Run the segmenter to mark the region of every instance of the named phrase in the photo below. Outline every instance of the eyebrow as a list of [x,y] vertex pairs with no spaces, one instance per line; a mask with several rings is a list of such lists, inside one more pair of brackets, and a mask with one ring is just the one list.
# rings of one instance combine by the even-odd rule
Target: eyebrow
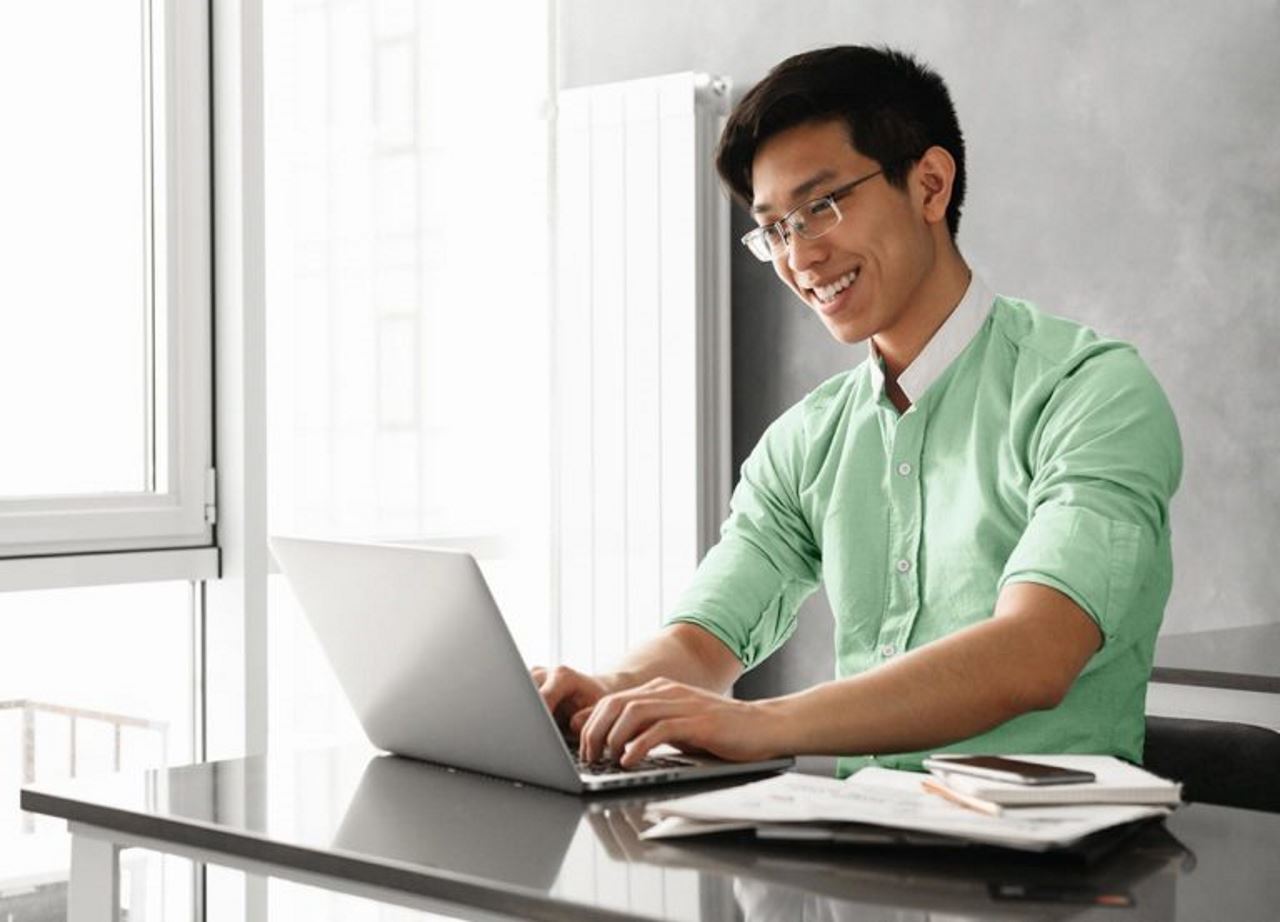
[[[834,170],[829,168],[820,171],[791,190],[789,200],[793,202],[813,191],[813,189],[822,183],[834,178],[838,173]],[[767,203],[755,203],[751,208],[751,214],[756,215],[772,210],[772,206]]]

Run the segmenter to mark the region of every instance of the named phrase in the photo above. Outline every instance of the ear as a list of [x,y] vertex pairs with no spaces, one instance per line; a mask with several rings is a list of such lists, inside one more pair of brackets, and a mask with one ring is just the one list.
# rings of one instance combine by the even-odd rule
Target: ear
[[925,221],[930,224],[944,222],[952,193],[956,167],[954,159],[944,148],[937,146],[929,147],[912,169],[910,183],[913,195],[918,203]]

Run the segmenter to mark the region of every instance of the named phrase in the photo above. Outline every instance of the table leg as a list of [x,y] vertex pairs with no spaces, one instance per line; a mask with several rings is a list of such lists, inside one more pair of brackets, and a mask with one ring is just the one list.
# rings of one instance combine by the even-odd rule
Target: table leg
[[268,922],[268,911],[269,879],[263,876],[248,874],[246,878],[245,898],[246,922]]
[[119,922],[120,875],[119,862],[120,847],[112,842],[73,832],[71,852],[71,871],[68,889],[68,922]]

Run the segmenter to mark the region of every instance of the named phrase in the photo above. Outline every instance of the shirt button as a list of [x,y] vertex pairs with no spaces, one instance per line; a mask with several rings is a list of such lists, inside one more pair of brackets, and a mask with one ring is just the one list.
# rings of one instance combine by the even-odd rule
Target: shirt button
[[904,461],[898,465],[897,470],[898,474],[904,477],[910,475],[912,468],[911,464]]
[[896,569],[901,573],[906,573],[910,571],[911,567],[911,562],[906,559],[899,559],[896,564]]
[[884,644],[880,650],[882,657],[887,658],[894,656],[896,652],[895,646],[891,644]]

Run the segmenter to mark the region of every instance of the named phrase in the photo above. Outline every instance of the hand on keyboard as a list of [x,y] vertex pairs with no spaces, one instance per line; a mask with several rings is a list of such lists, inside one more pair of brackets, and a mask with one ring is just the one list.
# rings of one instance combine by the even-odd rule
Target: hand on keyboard
[[591,762],[585,762],[575,753],[577,760],[577,768],[580,773],[593,775],[610,774],[623,772],[630,773],[684,767],[693,764],[688,760],[675,757],[653,756],[642,759],[634,765],[625,768],[615,759],[604,759]]

